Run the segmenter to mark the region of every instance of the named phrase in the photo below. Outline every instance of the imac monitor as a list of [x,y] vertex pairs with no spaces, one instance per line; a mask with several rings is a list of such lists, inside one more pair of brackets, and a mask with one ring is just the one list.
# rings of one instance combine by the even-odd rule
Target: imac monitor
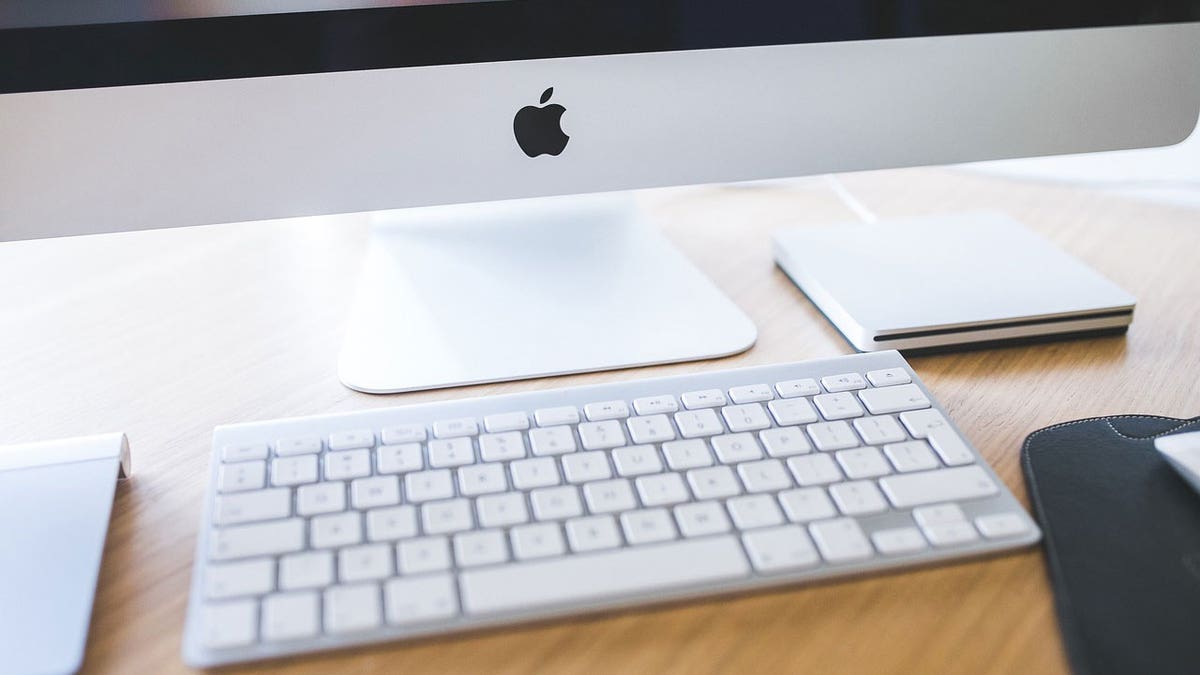
[[497,0],[486,2],[407,0],[0,0],[0,241],[322,214],[392,210],[377,217],[339,367],[344,383],[361,391],[389,392],[704,358],[746,350],[756,338],[753,324],[655,230],[621,193],[636,188],[1165,145],[1188,137],[1200,111],[1200,0],[843,0],[570,0]]

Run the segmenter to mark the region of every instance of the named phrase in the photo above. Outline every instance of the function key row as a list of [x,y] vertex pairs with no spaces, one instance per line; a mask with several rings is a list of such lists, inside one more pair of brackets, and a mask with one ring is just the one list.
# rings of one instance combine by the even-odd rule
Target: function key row
[[[784,381],[775,385],[757,384],[734,387],[728,390],[714,389],[682,393],[678,402],[672,394],[634,399],[632,408],[637,415],[650,416],[679,412],[680,406],[692,412],[720,406],[731,431],[752,430],[768,423],[756,404],[766,401],[780,425],[815,422],[817,417],[803,397],[811,397],[825,420],[847,419],[864,415],[862,403],[871,414],[884,414],[928,406],[929,402],[902,367],[868,372],[865,379],[855,372],[821,378],[820,384],[812,378]],[[532,418],[540,428],[579,424],[584,416],[590,423],[629,418],[631,411],[625,401],[616,400],[586,404],[582,416],[573,405],[535,410]],[[431,434],[439,440],[479,435],[482,429],[474,417],[434,421]],[[374,448],[377,441],[374,433],[367,430],[351,430],[330,434],[327,447],[333,451]],[[520,411],[485,416],[482,427],[490,433],[530,430],[530,416]],[[424,441],[428,438],[427,428],[419,423],[385,428],[378,438],[385,446]],[[303,437],[279,440],[276,446],[276,455],[286,456],[320,453],[323,448],[321,438]],[[270,455],[270,447],[264,443],[224,447],[222,460],[230,462],[264,459]],[[867,389],[868,381],[877,388],[860,392],[857,396],[845,392]],[[774,400],[776,392],[783,401]]]

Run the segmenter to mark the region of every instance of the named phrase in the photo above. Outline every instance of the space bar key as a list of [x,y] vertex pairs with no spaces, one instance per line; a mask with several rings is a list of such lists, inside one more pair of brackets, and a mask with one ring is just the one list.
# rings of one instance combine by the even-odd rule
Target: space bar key
[[601,601],[629,595],[722,580],[741,578],[749,574],[749,566],[740,544],[732,535],[658,545],[629,548],[462,572],[460,578],[464,610],[469,614],[482,614],[529,609],[589,601]]

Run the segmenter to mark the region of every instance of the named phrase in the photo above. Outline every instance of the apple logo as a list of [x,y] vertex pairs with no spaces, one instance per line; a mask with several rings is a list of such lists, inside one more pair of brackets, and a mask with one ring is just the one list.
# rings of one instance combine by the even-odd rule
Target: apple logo
[[518,144],[524,153],[531,158],[544,154],[556,156],[563,151],[569,140],[569,136],[562,131],[561,118],[567,109],[558,103],[546,105],[553,94],[553,86],[545,90],[540,98],[541,107],[531,105],[521,108],[514,117],[513,126],[515,136]]

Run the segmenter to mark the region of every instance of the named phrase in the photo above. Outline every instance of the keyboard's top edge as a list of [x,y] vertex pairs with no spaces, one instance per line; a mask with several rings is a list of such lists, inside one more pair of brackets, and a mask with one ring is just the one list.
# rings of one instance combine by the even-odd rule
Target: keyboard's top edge
[[[620,380],[600,383],[492,394],[464,398],[408,403],[400,405],[325,414],[309,415],[221,425],[214,428],[214,440],[217,435],[290,424],[297,424],[316,419],[326,421],[339,419],[362,420],[361,424],[374,426],[373,418],[380,418],[381,423],[386,416],[416,409],[431,411],[475,405],[487,407],[494,401],[512,402],[512,407],[520,408],[520,400],[552,396],[557,393],[569,392],[573,395],[590,391],[612,390],[630,386],[648,386],[659,383],[709,377],[720,378],[793,368],[817,368],[834,363],[863,362],[863,369],[901,366],[911,368],[901,354],[894,349],[788,362],[756,365],[641,378],[635,376]],[[666,391],[658,393],[680,393]]]

